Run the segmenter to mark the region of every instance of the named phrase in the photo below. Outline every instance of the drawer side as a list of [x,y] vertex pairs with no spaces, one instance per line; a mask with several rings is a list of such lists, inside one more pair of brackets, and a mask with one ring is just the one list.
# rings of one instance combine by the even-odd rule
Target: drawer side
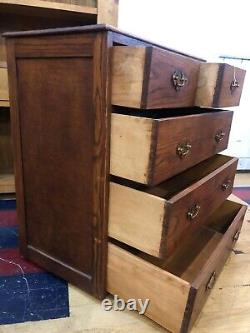
[[134,117],[113,113],[111,117],[111,141],[110,174],[132,180],[140,183],[147,184],[150,172],[151,149],[152,141],[152,137],[154,130],[154,120],[146,118]]
[[112,50],[112,104],[116,105],[139,108],[141,107],[142,95],[142,91],[144,76],[144,71],[146,56],[146,47],[136,47],[118,46],[114,46]]
[[144,300],[148,298],[150,301],[147,309],[145,315],[172,332],[176,333],[180,332],[181,325],[189,295],[190,287],[188,283],[173,275],[143,260],[109,242],[108,255],[108,264],[107,289],[111,294],[120,296],[125,300],[131,298],[138,299],[140,298]]
[[[233,208],[234,206],[238,206],[239,211],[232,221],[230,226],[217,246],[213,254],[209,259],[205,267],[201,271],[199,275],[193,284],[193,288],[197,291],[194,304],[193,303],[192,315],[190,319],[189,328],[191,328],[194,322],[198,316],[210,293],[210,289],[207,288],[210,278],[215,271],[216,280],[221,272],[224,266],[226,261],[230,254],[235,244],[236,238],[235,240],[236,233],[238,233],[241,229],[247,207],[228,201],[227,200],[227,204]],[[224,213],[222,210],[222,214]]]
[[111,182],[110,185],[110,195],[109,218],[109,236],[129,245],[141,250],[151,255],[158,257],[160,253],[162,230],[164,221],[165,207],[165,200],[134,189]]

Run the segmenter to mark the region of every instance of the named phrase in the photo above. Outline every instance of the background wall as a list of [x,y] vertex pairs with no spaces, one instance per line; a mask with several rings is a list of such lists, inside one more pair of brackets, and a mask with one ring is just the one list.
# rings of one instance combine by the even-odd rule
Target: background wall
[[[249,34],[250,30],[249,1],[243,0],[231,1],[233,0],[211,0],[207,1],[187,0],[120,0],[119,17],[119,27],[124,30],[178,50],[204,58],[210,61],[223,61],[219,56],[226,55],[245,58],[250,58],[250,49]],[[232,128],[230,139],[229,148],[226,152],[240,158],[239,169],[250,169],[250,61],[237,61],[230,61],[237,66],[243,67],[248,69],[246,80],[240,107],[235,109],[235,113]]]

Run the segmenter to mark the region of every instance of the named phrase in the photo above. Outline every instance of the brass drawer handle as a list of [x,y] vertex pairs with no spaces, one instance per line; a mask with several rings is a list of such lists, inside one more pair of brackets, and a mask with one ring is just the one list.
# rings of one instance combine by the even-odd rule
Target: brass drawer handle
[[180,71],[175,71],[172,76],[172,80],[175,90],[178,91],[183,87],[185,86],[185,85],[188,81],[188,80],[184,73]]
[[232,181],[230,180],[228,180],[222,184],[221,187],[222,191],[225,191],[232,188]]
[[187,143],[178,144],[176,151],[177,155],[181,158],[182,158],[189,154],[190,151],[192,147],[190,143],[186,142]]
[[240,87],[239,83],[236,78],[234,78],[231,83],[230,86],[231,93],[233,93],[236,89]]
[[216,272],[214,271],[210,277],[208,282],[206,286],[206,290],[211,290],[213,288],[216,281]]
[[237,230],[233,237],[233,241],[236,242],[239,238],[240,234],[240,230]]
[[221,130],[217,132],[215,136],[215,141],[218,143],[222,141],[226,134],[226,133]]
[[196,204],[190,208],[187,213],[187,218],[192,221],[193,220],[197,217],[201,208],[201,206],[197,204]]

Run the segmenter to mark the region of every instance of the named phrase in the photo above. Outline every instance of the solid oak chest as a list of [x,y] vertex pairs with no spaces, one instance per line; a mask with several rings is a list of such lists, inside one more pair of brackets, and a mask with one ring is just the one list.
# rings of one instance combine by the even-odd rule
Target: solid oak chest
[[92,26],[6,34],[15,165],[17,204],[20,227],[21,252],[25,257],[102,299],[107,291],[124,298],[150,298],[150,303],[146,315],[172,332],[187,332],[198,315],[239,235],[246,207],[226,200],[232,189],[238,159],[217,154],[227,148],[233,112],[210,108],[238,105],[243,85],[245,71],[227,65],[209,64],[200,59],[151,43],[103,25]]

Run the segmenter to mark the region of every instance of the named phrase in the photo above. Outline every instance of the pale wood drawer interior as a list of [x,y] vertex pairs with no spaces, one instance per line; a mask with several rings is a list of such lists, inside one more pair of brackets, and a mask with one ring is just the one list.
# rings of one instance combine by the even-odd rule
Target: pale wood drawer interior
[[126,300],[132,298],[151,299],[146,314],[146,315],[167,329],[174,333],[181,332],[186,332],[197,316],[201,309],[239,235],[246,208],[245,206],[229,201],[225,201],[221,207],[210,216],[205,226],[200,227],[196,233],[186,238],[182,246],[173,256],[166,260],[162,260],[156,259],[130,247],[125,246],[120,243],[109,243],[107,289],[111,294],[115,294]]

